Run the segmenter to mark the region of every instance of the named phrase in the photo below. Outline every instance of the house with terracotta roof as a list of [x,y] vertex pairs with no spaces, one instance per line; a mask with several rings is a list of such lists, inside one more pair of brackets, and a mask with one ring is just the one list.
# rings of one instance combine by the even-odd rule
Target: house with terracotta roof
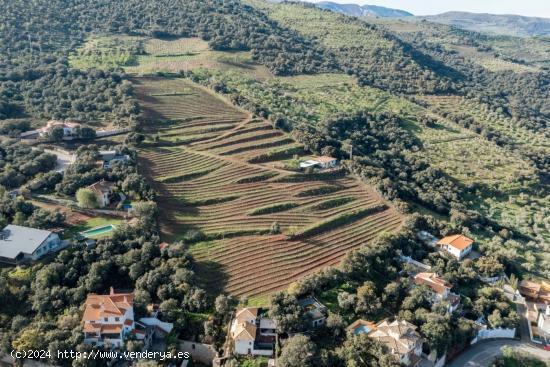
[[392,322],[385,320],[377,325],[375,330],[368,334],[369,337],[381,343],[389,353],[397,358],[402,365],[409,366],[415,366],[419,363],[421,359],[423,340],[421,336],[416,330],[416,326],[404,320],[396,320]]
[[308,168],[312,168],[314,167],[322,169],[327,169],[336,167],[338,164],[338,160],[335,158],[326,156],[323,156],[301,162],[300,163],[300,168],[304,169]]
[[96,200],[98,204],[99,208],[103,208],[107,206],[111,203],[116,185],[114,182],[106,181],[103,179],[87,187],[94,193],[95,197],[96,195]]
[[259,308],[244,308],[238,310],[231,322],[230,333],[234,347],[234,353],[242,355],[263,356],[273,356],[274,348],[276,333],[276,325],[275,321],[267,317],[263,309]]
[[459,234],[444,237],[437,242],[437,245],[455,257],[460,261],[472,251],[473,247],[474,240],[471,239],[463,235]]
[[131,334],[135,335],[136,339],[141,340],[146,339],[146,332],[144,327],[139,327],[134,321],[134,311],[133,309],[134,297],[133,293],[115,293],[112,286],[108,295],[89,294],[86,300],[82,323],[83,321],[84,343],[96,346],[106,346],[117,348],[122,346],[126,337]]
[[519,293],[529,301],[537,303],[542,304],[550,303],[550,292],[547,287],[543,284],[527,280],[522,280],[519,285],[518,288]]
[[425,285],[429,287],[433,296],[432,298],[432,302],[437,303],[444,301],[448,301],[449,303],[448,311],[451,313],[455,311],[460,304],[460,296],[451,292],[452,285],[443,279],[439,277],[436,273],[422,272],[414,275],[414,283],[417,285]]

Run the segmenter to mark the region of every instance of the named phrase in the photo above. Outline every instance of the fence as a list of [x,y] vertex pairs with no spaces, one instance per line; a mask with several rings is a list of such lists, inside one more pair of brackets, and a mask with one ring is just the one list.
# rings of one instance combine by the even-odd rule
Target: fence
[[431,266],[427,265],[412,259],[411,257],[407,256],[400,256],[400,260],[409,264],[411,264],[425,270],[430,270],[431,268]]
[[471,342],[472,345],[482,340],[487,339],[497,339],[502,338],[507,339],[511,339],[515,338],[516,328],[507,329],[497,328],[495,329],[485,329],[479,330],[475,338]]

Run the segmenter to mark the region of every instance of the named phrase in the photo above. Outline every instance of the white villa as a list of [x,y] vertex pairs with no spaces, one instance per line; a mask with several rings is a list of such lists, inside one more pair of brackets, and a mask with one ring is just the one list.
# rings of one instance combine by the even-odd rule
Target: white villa
[[448,301],[449,303],[448,311],[451,313],[455,311],[460,304],[460,296],[451,292],[452,285],[434,273],[422,272],[415,275],[414,280],[415,284],[420,285],[425,285],[429,287],[433,296],[431,301],[434,303],[438,303],[444,301]]
[[45,255],[58,249],[61,244],[59,235],[50,231],[10,224],[5,227],[0,233],[0,262],[11,264],[15,264],[25,260],[37,260]]
[[463,235],[459,234],[445,237],[438,241],[437,245],[455,257],[460,261],[472,251],[473,247],[474,240],[471,239]]
[[84,342],[87,344],[101,346],[108,346],[114,348],[120,348],[123,344],[126,337],[130,334],[134,334],[138,340],[143,340],[146,336],[144,329],[136,329],[133,306],[134,297],[133,293],[115,293],[112,286],[108,295],[89,294],[86,301],[86,305],[83,317],[83,322]]
[[113,182],[101,180],[87,187],[95,194],[96,198],[99,208],[103,208],[107,206],[111,203],[111,199],[114,193],[115,183]]
[[245,308],[237,310],[234,318],[231,323],[230,332],[234,345],[234,353],[242,355],[265,356],[272,356],[274,352],[274,347],[276,332],[276,324],[273,320],[263,316],[261,308]]
[[416,330],[416,326],[404,320],[397,320],[392,322],[383,321],[377,325],[375,330],[367,334],[371,338],[375,339],[384,345],[390,354],[396,356],[402,365],[409,366],[416,366],[421,359],[423,340],[420,335]]

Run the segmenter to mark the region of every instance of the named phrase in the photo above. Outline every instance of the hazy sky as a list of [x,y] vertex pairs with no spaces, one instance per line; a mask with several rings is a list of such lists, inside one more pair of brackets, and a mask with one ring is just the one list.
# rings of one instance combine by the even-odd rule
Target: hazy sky
[[[550,0],[447,0],[328,0],[339,3],[349,3],[377,5],[401,9],[411,12],[416,15],[424,15],[435,14],[453,10],[499,14],[514,14],[550,18]],[[308,0],[314,2],[318,2],[322,0]]]

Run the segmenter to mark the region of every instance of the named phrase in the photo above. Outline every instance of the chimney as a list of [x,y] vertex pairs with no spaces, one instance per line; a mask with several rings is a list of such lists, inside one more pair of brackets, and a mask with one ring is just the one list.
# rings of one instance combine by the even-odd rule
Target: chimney
[[110,295],[114,295],[115,294],[114,289],[111,285],[110,290]]

